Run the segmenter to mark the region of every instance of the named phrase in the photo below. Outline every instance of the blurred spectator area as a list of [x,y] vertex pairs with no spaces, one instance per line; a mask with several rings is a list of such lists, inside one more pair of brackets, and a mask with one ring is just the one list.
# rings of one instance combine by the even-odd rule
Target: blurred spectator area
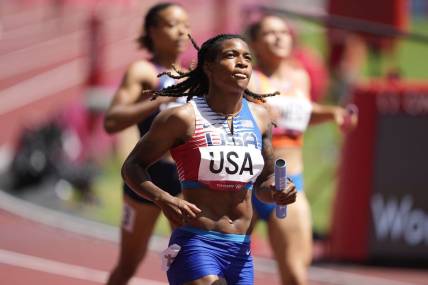
[[[0,148],[7,146],[13,148],[23,128],[36,127],[64,110],[72,102],[87,102],[88,93],[106,93],[102,96],[111,96],[118,84],[124,71],[130,62],[148,55],[138,49],[135,40],[141,31],[143,18],[148,8],[159,1],[145,0],[105,0],[101,1],[89,0],[1,0],[0,6]],[[190,11],[190,19],[193,35],[199,44],[208,37],[219,32],[239,32],[241,5],[259,3],[270,4],[274,1],[214,1],[183,0],[178,2]],[[189,63],[196,53],[189,44],[189,50],[184,57],[184,62]]]
[[103,57],[99,71],[105,74],[100,85],[114,85],[115,76],[122,71],[126,63],[137,56],[136,50],[130,43],[135,33],[131,29],[133,23],[136,29],[138,15],[128,6],[123,6],[125,1],[110,1],[111,5],[95,6],[96,1],[7,1],[1,1],[1,17],[0,21],[2,29],[0,41],[0,126],[2,130],[0,137],[0,143],[14,144],[18,135],[23,127],[32,128],[60,112],[71,100],[80,100],[85,93],[89,75],[89,64],[90,22],[91,16],[98,17],[102,25],[100,26],[103,36],[100,43]]

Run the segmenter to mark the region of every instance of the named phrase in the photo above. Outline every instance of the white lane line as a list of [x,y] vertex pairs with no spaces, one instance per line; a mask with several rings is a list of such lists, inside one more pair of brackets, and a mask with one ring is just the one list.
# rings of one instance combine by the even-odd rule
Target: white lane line
[[[109,272],[104,271],[81,266],[79,266],[43,258],[28,255],[6,250],[0,249],[0,263],[24,268],[57,275],[78,279],[100,283],[105,283]],[[131,285],[167,285],[167,283],[158,281],[141,278],[133,278]]]
[[[40,206],[15,197],[0,190],[0,208],[8,212],[32,221],[46,225],[69,232],[72,232],[84,236],[112,242],[118,243],[119,231],[118,227],[109,225],[86,219]],[[169,238],[152,235],[149,245],[150,250],[157,252],[163,251],[168,245]]]
[[65,32],[73,31],[73,30],[78,28],[79,24],[87,18],[88,11],[80,10],[66,12],[68,14],[67,18],[50,18],[43,21],[39,21],[35,23],[30,25],[22,26],[6,30],[3,34],[2,41],[11,41],[22,40],[23,37],[30,37],[33,39],[37,39],[38,36],[43,35],[43,36],[47,35],[46,30],[49,32],[55,32],[56,30],[51,28],[61,26],[66,28]]
[[[82,235],[101,239],[114,242],[118,242],[118,228],[116,227],[103,224],[42,207],[14,197],[0,190],[0,208],[16,215],[44,224],[67,231],[76,233]],[[400,281],[379,277],[363,275],[356,273],[345,272],[346,268],[345,265],[342,270],[317,266],[311,266],[309,270],[309,280],[316,282],[321,282],[334,285],[359,285],[363,284],[378,285],[415,285],[415,283]],[[276,262],[269,258],[254,256],[255,271],[273,274],[278,274]],[[150,250],[160,252],[166,248],[168,242],[168,238],[152,235],[149,246]]]
[[[43,6],[39,6],[35,7],[29,7],[16,12],[10,12],[5,15],[2,15],[2,21],[5,30],[14,29],[16,26],[31,25],[36,21],[41,21],[44,14],[45,16],[47,11],[48,13],[50,9],[47,5]],[[7,7],[4,7],[5,11],[8,11]]]
[[[88,30],[83,28],[64,35],[49,39],[9,52],[0,55],[0,79],[5,79],[39,68],[58,62],[64,59],[85,56],[86,51],[82,41],[87,39],[88,35]],[[111,29],[106,31],[103,43],[105,49],[111,49],[116,52],[115,44],[120,41],[126,43],[128,48],[137,53],[138,51],[132,43],[137,36],[137,34],[128,29],[130,21],[135,21],[140,18],[135,15],[110,19],[104,24]],[[119,53],[118,59],[123,61],[122,56],[126,55],[126,53],[118,51]],[[104,60],[109,60],[107,56]]]
[[[0,116],[32,103],[38,100],[58,93],[64,90],[75,86],[84,84],[87,76],[87,59],[81,57],[35,76],[0,91]],[[111,46],[111,52],[115,53],[113,59],[105,61],[105,70],[106,73],[118,68],[125,67],[127,62],[137,59],[137,52],[130,52],[129,45],[125,44],[130,40],[126,39],[117,42]],[[122,57],[118,52],[122,52]]]
[[85,30],[78,30],[80,31],[73,32],[69,34],[28,46],[0,56],[0,78],[3,79],[9,78],[20,74],[58,62],[62,60],[79,56],[82,56],[82,47],[81,43],[85,35]]
[[33,77],[23,82],[2,90],[0,92],[0,115],[4,114],[31,103],[37,100],[57,93],[71,87],[84,83],[86,75],[84,67],[85,67],[85,59],[79,59]]

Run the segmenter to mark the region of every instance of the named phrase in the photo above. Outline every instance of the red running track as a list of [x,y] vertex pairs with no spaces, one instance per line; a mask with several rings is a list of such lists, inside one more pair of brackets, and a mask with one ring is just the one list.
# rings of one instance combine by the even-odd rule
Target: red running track
[[[64,284],[72,285],[95,284],[103,284],[107,278],[107,273],[115,262],[117,254],[117,244],[112,242],[65,231],[22,218],[0,209],[0,269],[1,283],[18,285],[37,284],[51,285]],[[156,252],[150,251],[145,261],[141,266],[136,278],[132,284],[162,285],[167,283],[164,272],[160,271],[160,260]],[[278,284],[277,278],[271,274],[261,273],[256,278],[256,284]]]
[[[117,231],[110,231],[110,236],[104,234],[95,226],[88,225],[82,227],[71,217],[48,210],[41,215],[39,207],[9,197],[0,191],[0,268],[1,284],[25,285],[30,283],[35,284],[53,285],[62,284],[76,285],[91,284],[103,284],[107,277],[108,272],[115,262],[117,254]],[[428,272],[421,270],[409,270],[397,268],[374,268],[363,266],[356,266],[330,265],[312,265],[309,271],[310,285],[344,284],[349,285],[418,285],[427,284]],[[152,240],[151,250],[131,284],[162,285],[167,284],[165,274],[160,269],[160,260],[157,252],[166,245],[165,241],[158,240],[156,245]],[[279,280],[273,260],[255,257],[255,285],[279,285]],[[44,223],[36,222],[37,218]],[[62,229],[67,227],[73,231]],[[20,217],[26,214],[28,218]],[[46,224],[56,224],[55,227]],[[19,205],[10,206],[15,203]]]

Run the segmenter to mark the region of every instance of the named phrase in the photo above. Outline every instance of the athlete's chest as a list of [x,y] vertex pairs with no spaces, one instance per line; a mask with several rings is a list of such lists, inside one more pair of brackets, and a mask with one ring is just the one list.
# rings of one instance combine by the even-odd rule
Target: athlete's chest
[[204,136],[207,146],[220,147],[240,147],[261,149],[261,135],[253,120],[246,118],[235,117],[233,118],[227,118],[218,116],[213,118],[204,118],[197,120],[196,131]]
[[[235,116],[231,117],[227,117],[213,112],[206,108],[202,104],[198,106],[199,114],[196,120],[195,141],[201,141],[198,152],[200,156],[199,173],[199,180],[205,180],[230,181],[245,182],[252,181],[260,172],[263,167],[264,162],[261,154],[262,144],[261,134],[251,114],[245,109]],[[222,187],[242,187],[242,185],[230,183]],[[225,190],[236,190],[234,189],[222,189]]]
[[280,95],[267,98],[267,103],[274,115],[274,119],[280,129],[288,129],[303,132],[306,128],[309,122],[312,110],[312,104],[305,90],[304,86],[300,83],[298,81],[294,82],[291,80],[285,80],[282,82],[274,79],[270,81],[272,88],[280,91]]

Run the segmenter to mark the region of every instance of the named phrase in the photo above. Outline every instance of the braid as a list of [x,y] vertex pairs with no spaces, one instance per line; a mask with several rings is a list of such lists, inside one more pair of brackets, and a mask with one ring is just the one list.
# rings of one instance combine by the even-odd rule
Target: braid
[[198,51],[200,50],[200,48],[197,44],[196,42],[190,34],[188,34],[188,36],[194,48]]
[[[155,100],[158,96],[179,97],[186,96],[188,102],[194,97],[203,97],[208,92],[209,82],[203,70],[204,62],[213,62],[217,56],[219,44],[225,40],[234,39],[239,39],[244,40],[241,36],[230,34],[220,34],[204,42],[201,47],[198,46],[193,38],[189,35],[188,35],[194,47],[198,52],[197,57],[198,59],[196,68],[193,69],[188,72],[179,71],[175,66],[171,66],[177,74],[173,74],[172,72],[168,71],[160,73],[158,77],[165,75],[177,80],[184,79],[183,81],[168,87],[155,91],[143,91],[146,92],[151,92],[152,96],[151,100]],[[250,97],[257,101],[265,102],[264,98],[274,96],[279,94],[279,92],[264,94],[257,94],[245,88],[244,93],[244,97]]]
[[280,94],[279,90],[272,93],[262,94],[258,94],[251,91],[247,89],[245,89],[244,94],[245,97],[250,97],[256,100],[256,101],[260,101],[263,103],[265,103],[265,98],[270,97],[272,97]]
[[172,67],[174,71],[180,75],[184,75],[186,73],[182,71],[177,68],[175,64],[172,64]]
[[158,78],[164,75],[166,75],[170,77],[171,78],[176,79],[180,79],[182,78],[182,74],[180,73],[177,75],[176,75],[169,71],[164,71],[166,72],[162,72],[156,76],[158,77]]

